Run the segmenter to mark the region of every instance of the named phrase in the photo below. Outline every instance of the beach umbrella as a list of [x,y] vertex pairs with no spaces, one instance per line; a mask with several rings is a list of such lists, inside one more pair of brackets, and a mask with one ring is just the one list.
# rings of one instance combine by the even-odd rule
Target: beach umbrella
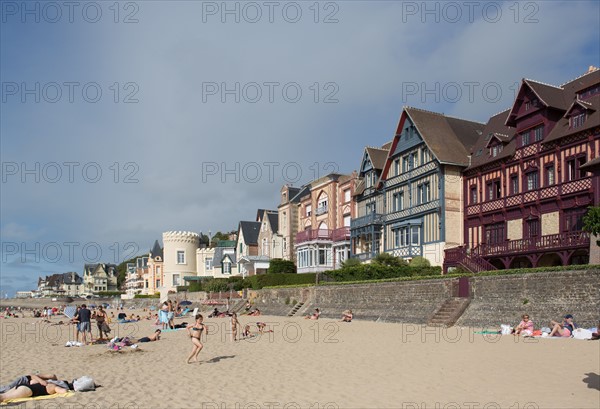
[[186,301],[188,300],[180,302],[180,305],[187,306],[187,305],[191,305],[193,303],[190,301]]

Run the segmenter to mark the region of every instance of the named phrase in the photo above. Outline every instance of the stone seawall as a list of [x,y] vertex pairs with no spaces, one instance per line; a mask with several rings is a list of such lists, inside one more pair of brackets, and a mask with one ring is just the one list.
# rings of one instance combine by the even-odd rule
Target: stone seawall
[[[567,313],[573,314],[577,323],[584,327],[596,326],[600,317],[600,269],[522,274],[516,275],[477,277],[470,278],[471,303],[455,325],[462,326],[497,326],[502,323],[517,324],[522,314],[529,313],[537,327],[547,326],[551,319],[558,320]],[[317,307],[322,310],[322,316],[330,318],[340,318],[343,310],[352,309],[357,319],[425,324],[441,306],[445,300],[458,294],[458,279],[436,279],[432,280],[298,288],[266,289],[250,292],[250,298],[264,314],[286,316],[298,301],[306,302],[295,316],[309,314]]]
[[516,324],[520,320],[520,316],[525,313],[529,314],[537,329],[549,325],[549,321],[553,319],[559,322],[566,313],[574,314],[575,322],[584,327],[596,327],[600,318],[600,269],[589,270],[538,273],[504,276],[474,277],[470,280],[472,301],[465,312],[458,321],[456,325],[467,326],[484,326],[502,323],[509,324]]

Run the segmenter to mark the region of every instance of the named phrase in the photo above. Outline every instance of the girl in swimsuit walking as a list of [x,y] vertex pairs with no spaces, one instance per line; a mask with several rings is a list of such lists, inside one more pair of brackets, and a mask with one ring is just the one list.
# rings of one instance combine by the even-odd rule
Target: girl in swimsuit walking
[[200,337],[202,333],[205,329],[205,325],[203,323],[203,316],[199,313],[195,318],[196,320],[194,324],[188,325],[187,330],[192,342],[193,346],[192,351],[186,361],[188,364],[192,362],[198,362],[198,356],[203,347],[202,343],[200,341]]

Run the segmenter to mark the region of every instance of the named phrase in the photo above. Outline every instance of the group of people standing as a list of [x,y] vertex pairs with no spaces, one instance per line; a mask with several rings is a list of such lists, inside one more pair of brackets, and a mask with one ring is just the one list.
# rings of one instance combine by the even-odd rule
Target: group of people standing
[[87,308],[86,304],[83,304],[78,307],[74,316],[72,322],[76,324],[75,335],[76,341],[85,344],[88,342],[87,337],[88,332],[90,338],[89,343],[94,342],[91,323],[92,319],[96,319],[96,325],[98,332],[98,339],[100,340],[109,338],[109,334],[111,330],[108,324],[109,318],[102,306],[97,307],[93,312]]

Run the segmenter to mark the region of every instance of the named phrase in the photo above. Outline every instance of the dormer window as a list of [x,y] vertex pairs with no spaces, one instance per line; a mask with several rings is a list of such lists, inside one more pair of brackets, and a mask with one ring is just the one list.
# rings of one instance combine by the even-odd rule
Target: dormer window
[[573,129],[581,127],[584,123],[586,118],[586,114],[584,113],[583,113],[571,116],[570,121],[571,122],[570,127]]
[[502,150],[503,149],[503,145],[494,145],[490,150],[490,154],[492,157],[496,157]]

